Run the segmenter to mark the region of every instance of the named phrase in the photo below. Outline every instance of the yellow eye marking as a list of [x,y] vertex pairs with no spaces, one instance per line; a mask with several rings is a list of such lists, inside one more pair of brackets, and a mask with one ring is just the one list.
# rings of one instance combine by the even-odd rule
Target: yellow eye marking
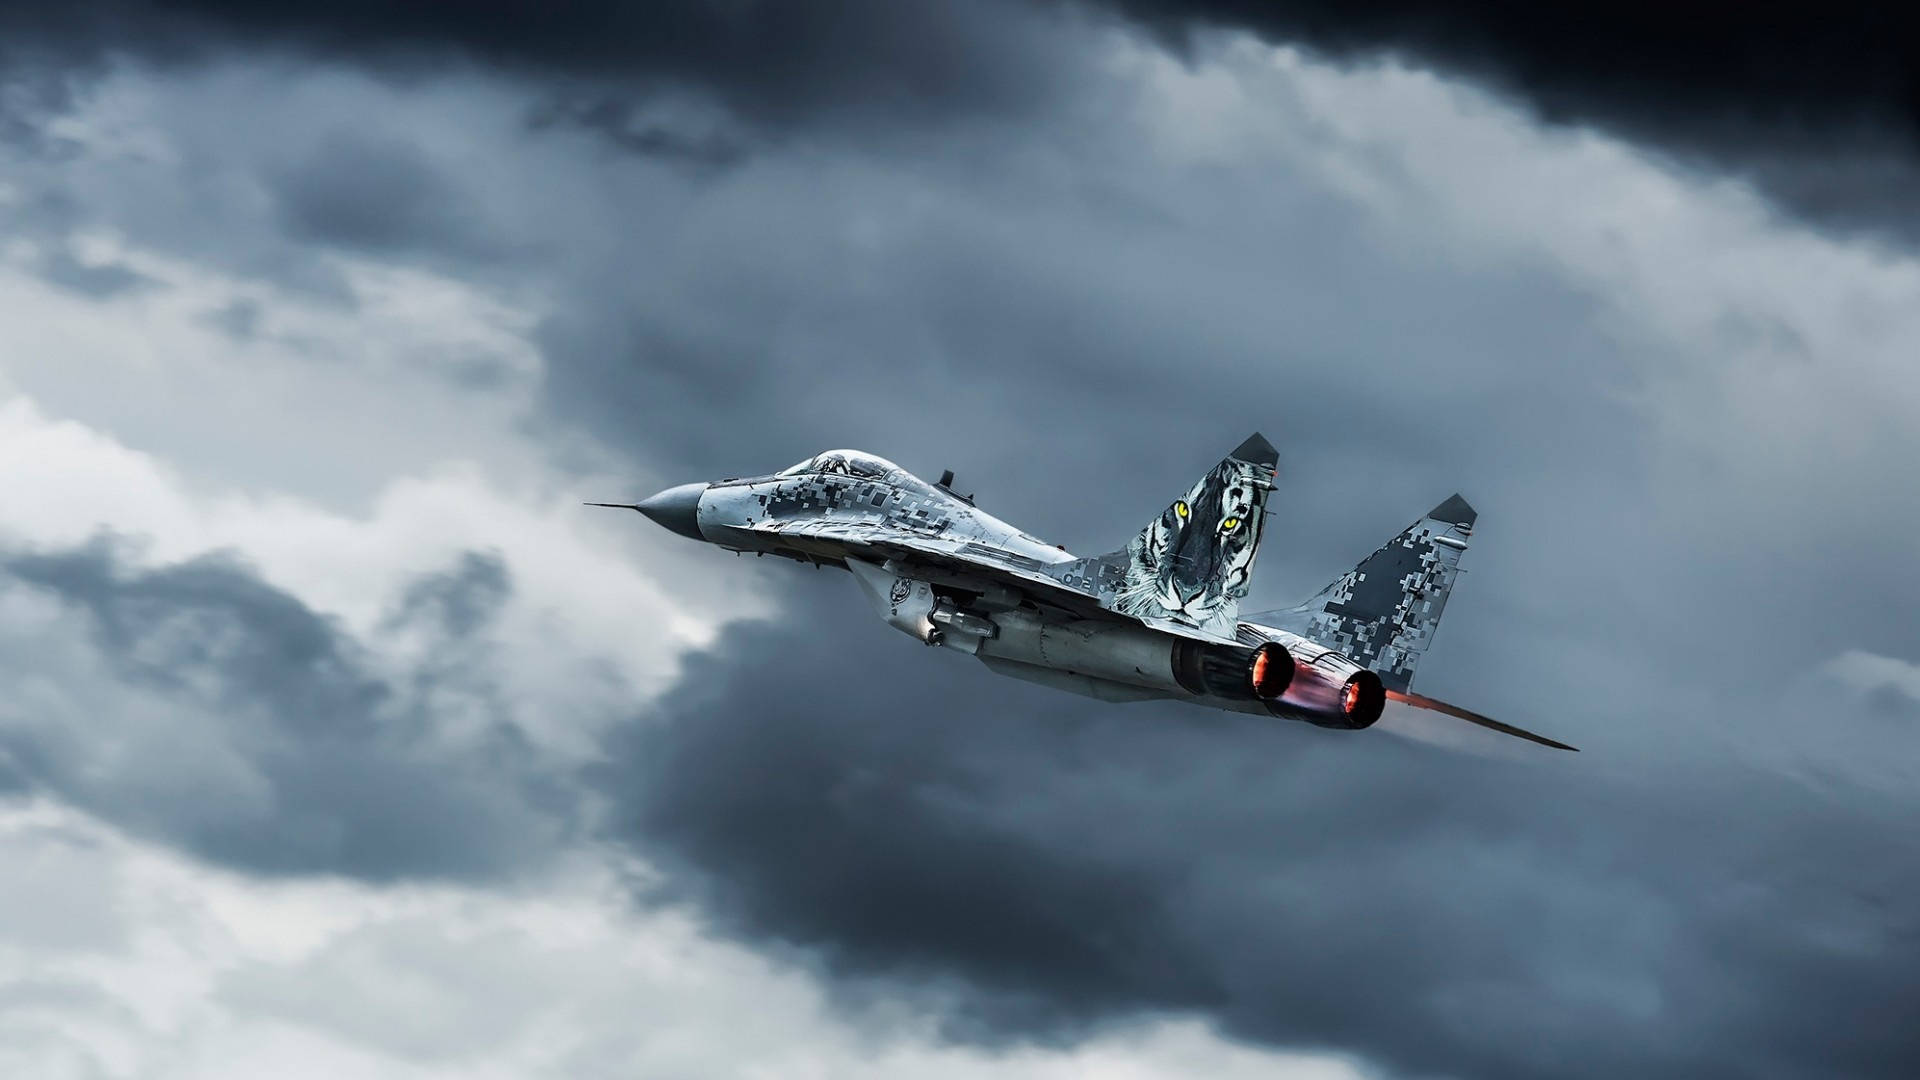
[[1175,502],[1174,509],[1176,514],[1179,518],[1184,519],[1188,517],[1189,513],[1188,505],[1183,500]]
[[1238,517],[1229,517],[1221,522],[1221,530],[1224,532],[1231,531],[1236,528],[1240,521]]

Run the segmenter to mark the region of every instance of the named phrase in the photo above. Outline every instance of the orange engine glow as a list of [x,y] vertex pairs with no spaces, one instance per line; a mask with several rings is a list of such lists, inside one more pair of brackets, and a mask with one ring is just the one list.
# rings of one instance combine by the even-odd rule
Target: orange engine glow
[[1278,698],[1288,687],[1294,675],[1294,663],[1290,653],[1275,641],[1261,644],[1255,651],[1249,673],[1248,682],[1255,696],[1261,699],[1270,701]]
[[1348,714],[1354,713],[1360,703],[1361,687],[1358,680],[1347,682],[1342,698],[1342,711]]

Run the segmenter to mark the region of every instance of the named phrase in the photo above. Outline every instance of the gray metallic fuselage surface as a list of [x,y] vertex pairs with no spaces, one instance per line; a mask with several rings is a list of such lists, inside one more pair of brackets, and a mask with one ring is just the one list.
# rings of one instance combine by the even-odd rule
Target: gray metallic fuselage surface
[[1455,495],[1317,595],[1295,608],[1242,618],[1239,613],[1265,523],[1278,453],[1258,434],[1250,437],[1146,525],[1124,549],[1083,559],[986,513],[950,488],[951,472],[935,485],[879,457],[853,450],[827,451],[774,474],[675,486],[635,504],[592,504],[634,509],[671,531],[733,550],[847,569],[884,622],[926,644],[971,654],[998,673],[1112,702],[1169,699],[1353,730],[1371,726],[1389,700],[1438,711],[1550,746],[1573,748],[1410,692],[1414,665],[1429,643],[1476,515]]

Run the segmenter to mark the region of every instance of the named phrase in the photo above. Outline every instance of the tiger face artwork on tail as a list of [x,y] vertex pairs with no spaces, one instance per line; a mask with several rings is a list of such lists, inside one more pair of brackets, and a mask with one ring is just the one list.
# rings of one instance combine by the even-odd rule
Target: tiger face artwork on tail
[[1095,595],[1104,608],[1144,620],[1177,623],[1228,642],[1236,639],[1240,598],[1246,596],[1263,526],[1264,508],[1278,462],[1278,451],[1256,432],[1151,521],[1124,549],[1049,566],[1043,571],[1069,587]]
[[1264,498],[1271,482],[1271,467],[1229,457],[1213,468],[1182,497],[1174,501],[1129,544],[1127,575],[1111,606],[1122,613],[1205,625],[1224,615],[1246,594],[1262,527]]

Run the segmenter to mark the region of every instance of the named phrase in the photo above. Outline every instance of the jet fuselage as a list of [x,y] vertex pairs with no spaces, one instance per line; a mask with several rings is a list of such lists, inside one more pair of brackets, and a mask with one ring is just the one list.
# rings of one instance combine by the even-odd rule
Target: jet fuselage
[[1287,717],[1330,728],[1363,729],[1379,718],[1389,696],[1552,746],[1558,743],[1408,692],[1414,665],[1426,649],[1472,529],[1475,513],[1458,495],[1443,503],[1319,594],[1296,608],[1238,617],[1261,535],[1278,454],[1255,434],[1162,511],[1123,549],[1083,559],[986,513],[951,488],[951,473],[932,484],[886,460],[855,450],[828,451],[772,475],[679,485],[636,504],[598,504],[633,508],[671,531],[733,551],[777,556],[849,570],[884,622],[926,644],[971,654],[998,673],[1108,701],[1174,699],[1235,711]]
[[[1293,716],[1337,727],[1362,727],[1378,714],[1370,675],[1356,664],[1281,628],[1237,622],[1228,633],[1205,637],[1188,627],[1155,626],[1137,618],[1115,618],[1097,593],[1066,584],[1087,577],[1058,571],[1084,561],[977,508],[969,499],[874,456],[855,451],[831,451],[776,474],[673,487],[634,507],[675,532],[733,551],[775,555],[849,570],[887,623],[922,642],[970,653],[999,673],[1109,701],[1184,699],[1222,709]],[[1357,680],[1363,698],[1342,709],[1344,688]]]

